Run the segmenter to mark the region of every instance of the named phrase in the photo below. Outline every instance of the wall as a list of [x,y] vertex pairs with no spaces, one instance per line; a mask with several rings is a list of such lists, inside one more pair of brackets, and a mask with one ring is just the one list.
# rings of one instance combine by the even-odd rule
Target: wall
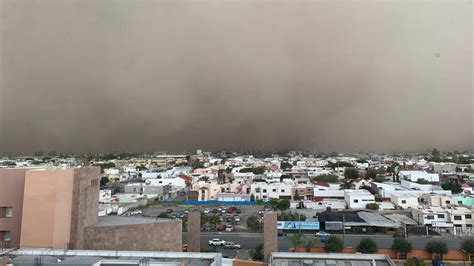
[[261,262],[250,261],[240,260],[239,260],[234,260],[232,264],[234,266],[263,266],[268,264]]
[[73,180],[74,175],[72,170],[32,170],[26,172],[23,205],[22,230],[20,242],[21,247],[63,248],[70,240],[72,203]]
[[70,240],[71,248],[81,249],[83,246],[83,232],[85,227],[98,223],[99,193],[100,167],[92,167],[90,168],[81,168],[73,169],[74,181],[71,218],[70,235]]
[[178,220],[174,220],[167,222],[160,222],[149,224],[140,224],[113,226],[98,226],[88,227],[84,229],[84,238],[83,249],[100,250],[117,250],[148,251],[173,251],[180,252],[182,243],[182,223]]
[[[13,207],[13,214],[11,218],[0,218],[0,231],[11,231],[11,240],[10,247],[18,247],[20,243],[21,225],[22,215],[25,178],[25,173],[27,169],[0,169],[0,207]],[[0,241],[0,247],[3,247],[3,237]]]

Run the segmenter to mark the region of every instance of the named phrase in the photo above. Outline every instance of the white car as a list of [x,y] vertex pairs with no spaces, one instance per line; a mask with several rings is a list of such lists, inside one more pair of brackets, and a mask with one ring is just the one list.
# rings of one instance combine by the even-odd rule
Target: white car
[[209,240],[209,245],[212,246],[224,246],[226,242],[223,240],[221,240],[217,238]]
[[233,226],[227,226],[225,230],[225,231],[230,232],[231,232],[235,230]]
[[209,209],[205,209],[204,212],[204,214],[209,214],[210,212],[210,210]]
[[224,248],[229,249],[240,249],[241,247],[241,245],[233,242],[227,242],[224,244]]
[[234,220],[237,222],[240,222],[240,217],[238,216],[234,216]]

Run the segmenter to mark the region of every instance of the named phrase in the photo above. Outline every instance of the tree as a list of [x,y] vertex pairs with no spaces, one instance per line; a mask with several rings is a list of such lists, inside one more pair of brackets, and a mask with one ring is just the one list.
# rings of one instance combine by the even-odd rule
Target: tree
[[264,256],[263,251],[264,247],[263,244],[258,244],[255,249],[250,251],[250,257],[255,261],[262,261],[264,260]]
[[169,215],[165,212],[163,212],[159,214],[158,217],[159,218],[169,218]]
[[290,208],[290,201],[286,199],[284,199],[279,201],[278,200],[277,206],[278,210],[282,211],[286,210]]
[[366,239],[362,239],[357,247],[358,252],[364,253],[367,254],[371,254],[377,252],[378,248],[376,243],[371,239],[369,238],[364,238]]
[[295,195],[294,193],[293,199],[299,201],[297,200],[301,200],[301,196],[300,198],[298,190],[295,190]]
[[303,236],[303,234],[301,233],[294,233],[296,234],[292,234],[287,237],[294,249],[295,250],[297,250],[295,249],[304,245]]
[[412,251],[412,244],[407,239],[403,238],[395,238],[392,244],[392,246],[391,248],[398,253],[399,257],[404,258],[406,258],[407,253]]
[[359,173],[357,169],[353,167],[349,167],[345,169],[344,173],[344,177],[347,179],[353,180],[359,178]]
[[379,209],[379,205],[376,203],[369,203],[367,204],[366,205],[366,209],[377,210]]
[[420,258],[416,257],[414,257],[407,259],[407,260],[404,264],[404,266],[425,266],[424,260]]
[[311,238],[313,239],[308,239],[308,240],[305,247],[306,251],[307,252],[311,252],[311,249],[318,243],[319,243],[320,240],[316,238]]
[[473,254],[474,252],[474,238],[469,238],[462,241],[461,249],[467,253],[469,253]]
[[430,184],[430,182],[426,179],[422,178],[418,178],[416,183],[421,184]]
[[325,250],[331,253],[337,253],[341,252],[344,248],[344,245],[341,239],[335,236],[331,236],[326,240],[325,245]]
[[255,201],[255,196],[256,195],[252,194],[250,196],[250,201],[253,202]]
[[450,190],[455,194],[459,193],[463,191],[461,185],[461,183],[456,179],[452,180],[450,180],[450,181],[441,185],[441,187],[445,190]]
[[109,178],[106,176],[102,176],[100,180],[100,185],[103,186],[110,182]]
[[370,179],[372,180],[376,178],[378,174],[377,170],[373,168],[369,168],[371,169],[368,169],[366,174],[365,177],[366,179]]
[[220,224],[220,221],[218,216],[214,215],[210,217],[209,220],[209,224],[215,228],[216,227]]
[[313,181],[326,182],[333,183],[337,182],[338,178],[338,176],[333,174],[323,174],[321,175],[320,175],[313,177],[312,178]]
[[292,164],[285,161],[282,161],[280,164],[280,169],[287,170],[285,169],[290,169],[294,166]]
[[344,181],[344,182],[340,184],[340,190],[347,189],[351,189],[352,187],[352,182],[350,181]]
[[441,241],[431,241],[429,242],[428,242],[425,248],[428,252],[436,256],[439,256],[442,260],[443,255],[447,253],[448,251],[448,249],[446,243]]
[[261,224],[258,218],[259,217],[253,216],[249,216],[247,219],[247,226],[252,230],[256,231],[260,229],[261,228]]

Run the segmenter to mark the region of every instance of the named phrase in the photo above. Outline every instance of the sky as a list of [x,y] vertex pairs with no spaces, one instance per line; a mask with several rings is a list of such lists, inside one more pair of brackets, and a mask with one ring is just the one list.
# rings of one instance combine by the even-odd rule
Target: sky
[[414,152],[430,150],[435,147],[442,150],[465,150],[474,148],[474,111],[472,38],[473,34],[472,0],[272,0],[0,0],[0,154],[43,152],[93,152],[178,150],[269,150]]

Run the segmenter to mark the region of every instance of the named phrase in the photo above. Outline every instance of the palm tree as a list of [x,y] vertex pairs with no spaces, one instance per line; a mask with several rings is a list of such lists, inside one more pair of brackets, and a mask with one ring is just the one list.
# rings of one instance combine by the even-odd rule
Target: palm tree
[[303,236],[303,234],[301,233],[295,233],[297,234],[292,234],[287,237],[293,247],[293,251],[296,251],[296,248],[300,247],[304,245]]

